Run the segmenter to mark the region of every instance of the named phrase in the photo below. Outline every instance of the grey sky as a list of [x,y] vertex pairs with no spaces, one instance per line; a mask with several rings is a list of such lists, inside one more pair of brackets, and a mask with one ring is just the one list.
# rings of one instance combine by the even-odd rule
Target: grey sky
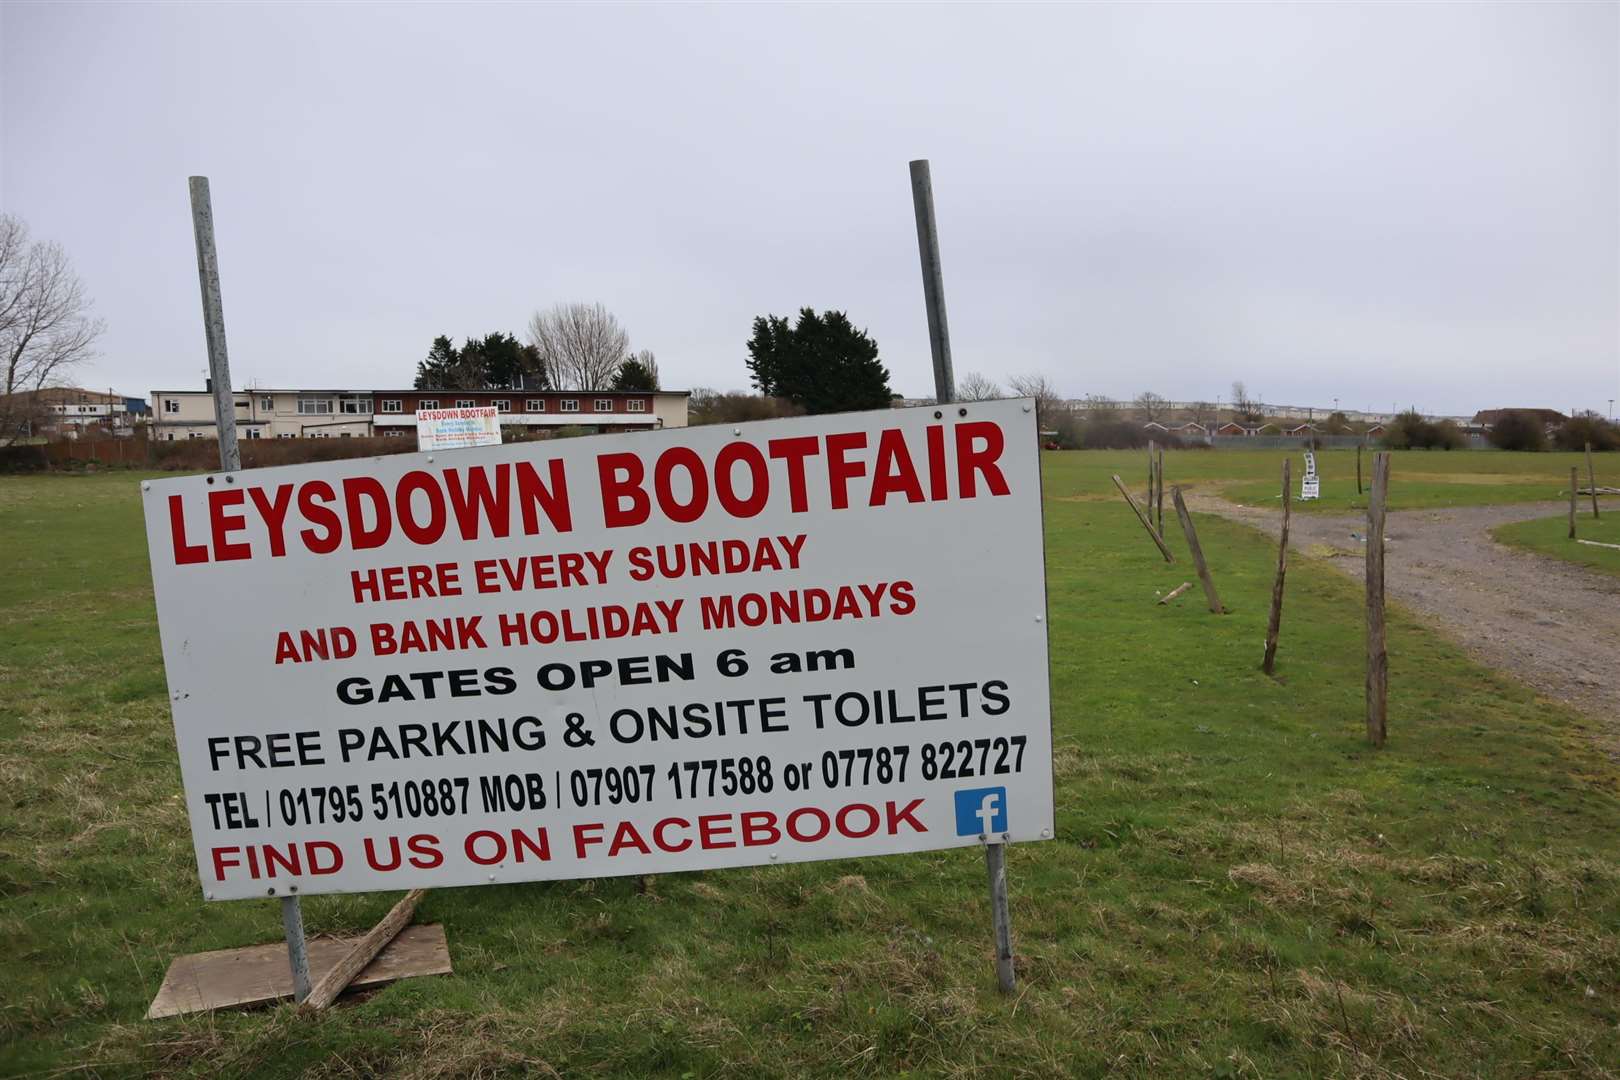
[[435,333],[521,332],[531,310],[561,300],[603,301],[659,360],[667,385],[741,388],[751,318],[804,306],[843,308],[878,340],[900,393],[932,391],[906,161],[932,159],[957,372],[1046,372],[1064,392],[1222,399],[1236,378],[1269,401],[1464,412],[1503,403],[1604,409],[1620,389],[1620,8],[1613,4],[980,7],[3,5],[0,16],[0,205],[68,248],[110,326],[99,359],[81,381],[132,392],[200,384],[205,363],[186,191],[189,173],[212,177],[233,368],[239,384],[405,385]]

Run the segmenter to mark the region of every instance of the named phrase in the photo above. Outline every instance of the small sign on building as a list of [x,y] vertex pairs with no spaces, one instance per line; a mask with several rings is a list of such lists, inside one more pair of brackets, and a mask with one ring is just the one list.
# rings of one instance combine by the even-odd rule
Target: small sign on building
[[438,409],[423,409],[416,412],[419,451],[434,451],[493,445],[500,445],[501,439],[497,408],[493,406]]
[[1319,478],[1313,451],[1307,449],[1304,453],[1305,461],[1305,471],[1301,481],[1301,490],[1300,497],[1301,501],[1319,499]]

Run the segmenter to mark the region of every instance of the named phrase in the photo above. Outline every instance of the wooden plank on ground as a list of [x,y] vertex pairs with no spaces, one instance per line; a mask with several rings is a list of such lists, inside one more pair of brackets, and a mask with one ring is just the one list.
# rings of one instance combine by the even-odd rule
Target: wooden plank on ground
[[352,981],[409,923],[425,893],[426,889],[418,888],[409,891],[372,930],[360,938],[346,955],[323,976],[315,982],[303,1007],[318,1011],[328,1007]]
[[[262,1005],[293,997],[293,985],[284,942],[178,956],[171,964],[146,1016],[153,1019],[224,1008]],[[376,987],[402,978],[452,973],[443,925],[407,926],[349,985],[356,988]],[[308,945],[311,977],[319,979],[346,957],[363,936],[312,937]]]
[[1177,587],[1157,601],[1158,605],[1165,605],[1189,590],[1192,586],[1192,582],[1185,582]]

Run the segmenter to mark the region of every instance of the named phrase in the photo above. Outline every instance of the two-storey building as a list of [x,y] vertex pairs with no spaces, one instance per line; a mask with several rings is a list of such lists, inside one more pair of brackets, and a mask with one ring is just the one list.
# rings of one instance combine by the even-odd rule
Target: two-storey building
[[[599,432],[687,426],[688,391],[372,390],[337,389],[323,390],[252,389],[234,392],[238,438],[316,438],[414,435],[417,409],[495,406],[502,427],[520,430],[578,428]],[[207,390],[153,390],[151,402],[155,438],[166,440],[216,437],[212,392]]]

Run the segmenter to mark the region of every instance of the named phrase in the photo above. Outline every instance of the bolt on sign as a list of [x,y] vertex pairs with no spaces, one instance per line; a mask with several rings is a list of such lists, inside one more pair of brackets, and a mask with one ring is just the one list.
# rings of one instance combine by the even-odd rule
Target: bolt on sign
[[897,853],[1052,837],[1053,801],[1040,487],[1034,415],[1028,401],[1002,401],[483,447],[438,457],[423,453],[152,481],[142,486],[163,652],[199,874],[206,897],[221,899],[635,874]]
[[423,409],[416,412],[418,449],[422,451],[434,451],[501,444],[501,437],[497,408],[492,406],[440,409]]

